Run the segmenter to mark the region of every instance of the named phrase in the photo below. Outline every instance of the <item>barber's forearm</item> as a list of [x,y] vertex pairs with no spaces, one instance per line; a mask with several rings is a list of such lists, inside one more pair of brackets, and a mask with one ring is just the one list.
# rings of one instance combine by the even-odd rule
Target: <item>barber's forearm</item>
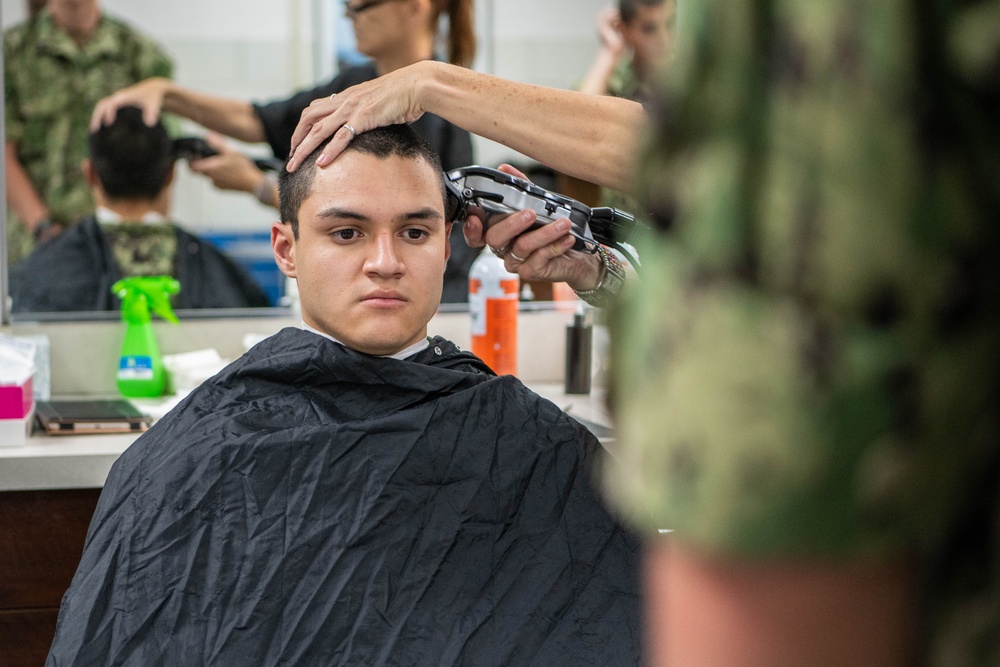
[[266,140],[263,126],[250,103],[246,101],[213,96],[179,86],[171,82],[164,93],[163,110],[192,120],[209,129],[245,142],[262,142]]
[[639,135],[646,118],[641,104],[617,98],[595,96],[515,82],[440,63],[429,62],[433,75],[421,78],[416,90],[421,109],[440,116],[469,131],[508,146],[559,171],[588,181],[622,190],[629,190]]
[[5,156],[6,160],[6,191],[9,206],[31,231],[40,220],[47,218],[49,214],[48,209],[38,194],[23,168],[16,154],[16,149],[14,143],[6,142]]

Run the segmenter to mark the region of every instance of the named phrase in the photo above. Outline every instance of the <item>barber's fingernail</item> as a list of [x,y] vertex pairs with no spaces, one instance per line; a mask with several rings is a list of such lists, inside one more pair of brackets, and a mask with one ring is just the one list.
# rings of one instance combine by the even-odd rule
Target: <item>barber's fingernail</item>
[[563,219],[556,222],[556,227],[557,231],[562,232],[568,232],[570,228],[570,223],[567,219]]

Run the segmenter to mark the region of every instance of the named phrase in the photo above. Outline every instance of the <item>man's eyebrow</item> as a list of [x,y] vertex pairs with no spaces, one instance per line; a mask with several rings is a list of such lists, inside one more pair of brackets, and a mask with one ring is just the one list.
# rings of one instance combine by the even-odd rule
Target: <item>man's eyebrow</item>
[[399,219],[406,221],[413,220],[429,220],[440,219],[444,217],[440,210],[431,207],[427,207],[401,215]]
[[334,207],[329,207],[318,212],[317,216],[321,218],[351,219],[354,220],[367,220],[368,216],[354,210],[344,208]]
[[[371,219],[368,215],[355,210],[335,206],[331,206],[318,212],[318,217],[326,219],[345,219],[363,221]],[[398,215],[396,219],[400,221],[428,220],[441,219],[444,217],[441,211],[431,207],[426,207]]]

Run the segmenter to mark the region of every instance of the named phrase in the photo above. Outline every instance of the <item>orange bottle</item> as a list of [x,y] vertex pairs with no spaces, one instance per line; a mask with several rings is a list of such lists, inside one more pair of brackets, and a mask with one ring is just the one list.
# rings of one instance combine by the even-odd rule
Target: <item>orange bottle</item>
[[471,320],[471,350],[499,375],[517,375],[517,329],[520,281],[518,276],[507,271],[502,261],[486,248],[475,261],[470,270],[469,304]]

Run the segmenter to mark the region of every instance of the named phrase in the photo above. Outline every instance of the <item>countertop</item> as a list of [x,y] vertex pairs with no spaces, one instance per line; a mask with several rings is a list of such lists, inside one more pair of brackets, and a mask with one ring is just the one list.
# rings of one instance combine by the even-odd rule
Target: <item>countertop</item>
[[[88,488],[101,488],[113,463],[138,436],[132,434],[51,436],[35,433],[24,446],[0,446],[0,491]],[[603,387],[595,387],[589,395],[566,395],[562,383],[530,383],[530,388],[554,403],[593,431],[607,447],[613,440],[610,436],[611,419],[607,409]]]

